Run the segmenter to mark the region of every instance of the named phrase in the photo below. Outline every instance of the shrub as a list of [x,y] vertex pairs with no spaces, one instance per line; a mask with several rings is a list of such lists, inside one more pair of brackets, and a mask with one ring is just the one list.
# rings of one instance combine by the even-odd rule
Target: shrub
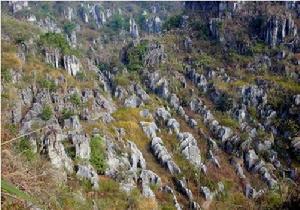
[[208,40],[209,36],[210,36],[209,32],[209,28],[208,25],[203,23],[199,21],[196,21],[192,22],[192,29],[197,32],[197,37],[200,38],[205,39],[203,40]]
[[203,54],[200,54],[197,60],[197,63],[198,65],[206,67],[214,65],[216,62],[216,60],[212,57],[209,55],[205,53],[201,53]]
[[91,139],[90,143],[91,151],[91,156],[90,161],[91,163],[97,171],[98,174],[104,174],[105,171],[107,167],[107,164],[105,158],[105,149],[104,147],[102,138],[99,136],[95,136]]
[[179,28],[181,24],[181,15],[174,15],[176,16],[172,16],[169,18],[167,20],[163,25],[163,29],[165,29],[169,30],[173,28]]
[[100,70],[101,71],[105,71],[109,69],[109,64],[105,63],[100,63],[98,66],[98,67]]
[[40,40],[39,41],[40,45],[45,46],[43,47],[57,48],[64,54],[78,54],[78,52],[72,49],[71,48],[68,42],[64,36],[62,35],[64,34],[48,32],[40,36]]
[[64,32],[69,35],[75,30],[76,26],[76,24],[71,22],[68,22],[64,24],[63,29],[64,27]]
[[86,75],[83,71],[79,71],[78,73],[77,71],[76,78],[77,80],[81,81],[85,81],[86,79]]
[[80,98],[79,94],[75,93],[71,95],[70,100],[73,104],[78,106],[79,105],[81,104],[81,96]]
[[129,30],[129,20],[126,19],[122,16],[118,14],[115,14],[111,19],[111,20],[108,24],[111,29],[115,31],[118,31],[122,29],[127,30]]
[[138,71],[143,65],[143,61],[145,54],[147,50],[147,48],[148,42],[144,41],[145,42],[142,42],[135,47],[130,48],[128,51],[128,59],[127,67],[129,71]]
[[238,121],[229,116],[227,113],[217,112],[216,111],[215,115],[218,120],[220,123],[220,124],[234,129],[239,128],[239,125]]
[[232,100],[227,94],[223,93],[218,100],[216,106],[217,110],[224,112],[225,112],[229,110],[233,107],[233,102]]
[[69,110],[65,108],[62,110],[62,118],[64,119],[68,119],[75,114],[72,110]]
[[129,79],[126,75],[120,74],[116,76],[114,81],[115,81],[116,84],[122,86],[126,86],[130,84],[130,80]]
[[63,143],[64,149],[68,156],[73,160],[76,158],[76,152],[75,148],[73,144],[67,140],[65,141],[63,141]]
[[45,121],[49,120],[52,116],[53,112],[52,114],[52,110],[50,106],[45,106],[42,111],[41,116],[41,118]]
[[50,91],[55,91],[57,87],[54,81],[52,80],[47,79],[43,79],[39,81],[39,85],[40,84],[42,88],[45,88],[49,90]]
[[12,78],[12,76],[9,70],[5,69],[2,69],[1,74],[1,80],[5,82],[11,82]]
[[24,137],[20,139],[17,145],[17,151],[26,157],[27,160],[31,161],[35,158],[35,154],[33,150],[32,146],[28,138]]

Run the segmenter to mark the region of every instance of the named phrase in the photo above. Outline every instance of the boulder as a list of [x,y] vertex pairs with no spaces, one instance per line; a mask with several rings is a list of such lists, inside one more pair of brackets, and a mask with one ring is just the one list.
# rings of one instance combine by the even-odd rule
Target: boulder
[[87,134],[83,134],[76,133],[72,134],[69,134],[69,138],[73,145],[75,145],[75,147],[76,157],[82,159],[90,159],[90,155],[91,151],[90,146],[89,144],[90,140]]
[[70,173],[74,172],[73,171],[73,164],[72,160],[68,157],[64,149],[62,142],[65,138],[58,124],[53,124],[55,125],[49,126],[44,130],[45,135],[43,139],[43,150],[50,160],[50,161],[54,166],[55,167],[59,169],[65,169]]
[[171,134],[173,130],[174,131],[176,135],[177,134],[178,134],[180,129],[180,125],[177,121],[176,119],[172,118],[170,118],[169,120],[168,118],[167,125],[168,128]]
[[204,186],[202,186],[201,185],[200,190],[204,196],[206,200],[212,201],[211,200],[213,199],[213,195],[208,187]]
[[198,124],[197,121],[191,118],[189,118],[188,123],[191,128],[195,128]]
[[158,108],[155,113],[156,118],[160,120],[160,119],[164,121],[165,123],[170,117],[171,119],[171,114],[163,107],[159,108]]
[[155,185],[159,187],[160,187],[161,183],[161,181],[160,177],[153,172],[149,170],[142,170],[142,171],[140,175],[139,180],[141,181],[142,185],[142,194],[146,197],[155,197],[155,195],[153,191],[151,190],[150,185]]
[[142,100],[138,97],[134,95],[130,96],[129,98],[125,99],[124,105],[125,107],[136,108],[142,106],[140,105],[144,105],[143,104]]
[[151,142],[151,150],[154,155],[161,164],[168,169],[169,172],[173,175],[179,174],[181,171],[179,167],[174,162],[171,157],[167,150],[162,141],[159,137],[154,137]]
[[193,199],[193,195],[190,189],[188,189],[186,181],[183,179],[179,180],[176,180],[176,187],[180,193],[181,192],[184,195],[190,200],[188,201],[192,201]]
[[95,170],[92,166],[88,164],[89,165],[78,165],[75,167],[76,173],[76,174],[78,177],[88,179],[91,183],[94,190],[99,190],[98,175]]
[[128,140],[128,145],[130,152],[130,161],[131,169],[129,170],[135,171],[139,168],[144,169],[146,169],[146,162],[141,152],[133,142],[129,141]]
[[156,131],[158,131],[158,129],[157,125],[153,122],[140,122],[141,125],[144,132],[149,139],[154,139],[152,138],[156,137]]
[[79,118],[76,114],[75,116],[71,116],[69,119],[65,119],[64,122],[64,129],[70,130],[74,130],[78,131],[82,129],[82,127],[80,123]]
[[183,133],[178,133],[177,135],[177,139],[179,142],[179,149],[180,151],[187,160],[197,167],[201,169],[203,166],[201,159],[200,151],[197,145],[197,142],[191,133],[185,132]]

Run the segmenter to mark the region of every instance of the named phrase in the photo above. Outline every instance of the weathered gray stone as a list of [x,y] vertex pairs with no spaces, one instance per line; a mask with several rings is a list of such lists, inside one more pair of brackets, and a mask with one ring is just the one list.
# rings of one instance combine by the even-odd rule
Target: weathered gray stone
[[76,75],[80,70],[80,62],[78,58],[76,56],[72,55],[66,55],[63,57],[63,61],[64,69],[67,70],[68,73],[73,76],[77,76]]
[[157,125],[153,122],[140,122],[141,125],[144,132],[147,136],[148,138],[153,139],[155,136],[156,138],[156,131],[158,131],[158,129]]
[[127,107],[134,108],[139,107],[143,105],[143,101],[138,97],[134,95],[130,96],[129,98],[125,99],[124,106]]
[[130,152],[130,161],[131,169],[129,170],[135,171],[138,169],[136,168],[146,169],[146,162],[141,152],[133,142],[129,141],[128,140],[128,145]]
[[88,179],[91,182],[93,189],[97,190],[99,189],[98,176],[98,175],[95,170],[91,165],[77,165],[76,168],[76,175],[79,177]]

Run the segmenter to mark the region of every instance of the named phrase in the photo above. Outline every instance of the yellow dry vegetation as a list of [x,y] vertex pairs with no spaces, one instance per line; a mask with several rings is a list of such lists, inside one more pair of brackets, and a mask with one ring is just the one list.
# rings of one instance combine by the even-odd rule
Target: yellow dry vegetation
[[154,210],[158,209],[158,205],[155,199],[147,198],[142,197],[137,203],[136,205],[136,209],[141,210],[149,209]]
[[1,57],[1,69],[11,69],[18,70],[22,67],[22,63],[20,59],[17,56],[15,52],[2,52]]

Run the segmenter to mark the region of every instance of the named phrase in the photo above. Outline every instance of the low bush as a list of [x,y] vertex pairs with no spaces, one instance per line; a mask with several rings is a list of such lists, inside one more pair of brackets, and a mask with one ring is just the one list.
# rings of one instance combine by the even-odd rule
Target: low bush
[[128,70],[131,71],[136,71],[140,70],[143,66],[144,61],[144,57],[147,50],[148,42],[141,42],[141,43],[136,46],[137,47],[130,47],[132,48],[128,49],[127,66]]
[[102,138],[99,136],[93,136],[95,137],[91,138],[90,144],[91,150],[91,154],[90,161],[91,163],[97,171],[98,174],[104,174],[105,171],[107,167],[106,159],[105,154],[105,149],[104,147]]
[[170,30],[173,28],[179,28],[181,24],[182,18],[182,16],[180,15],[175,15],[173,16],[172,16],[169,18],[167,20],[163,25],[163,29]]
[[216,105],[216,109],[220,111],[225,112],[229,110],[233,107],[233,102],[232,100],[227,94],[223,93],[218,100]]
[[11,82],[12,78],[12,76],[9,70],[5,69],[2,69],[1,74],[1,80],[5,82]]
[[52,116],[53,112],[52,114],[52,110],[50,106],[44,106],[43,111],[42,109],[41,117],[44,121],[48,121]]
[[76,29],[76,24],[71,22],[68,22],[64,24],[63,29],[64,27],[64,32],[69,35]]
[[239,124],[237,120],[233,119],[231,116],[226,113],[218,112],[218,110],[215,114],[216,117],[222,126],[223,125],[229,127],[233,129],[237,129],[239,128]]
[[81,103],[81,96],[80,98],[79,94],[75,93],[70,96],[70,101],[75,105],[79,106]]
[[58,48],[63,54],[74,55],[78,55],[78,53],[76,50],[72,49],[71,48],[68,42],[64,36],[62,35],[64,34],[48,32],[40,36],[39,44],[45,47],[54,48]]
[[20,139],[17,144],[17,152],[22,154],[28,161],[30,161],[34,160],[36,156],[34,152],[31,144],[28,138],[24,137]]
[[57,87],[54,81],[52,80],[47,79],[43,79],[39,81],[40,86],[43,88],[45,88],[52,92],[53,91],[55,91]]
[[120,29],[127,30],[128,32],[129,28],[129,21],[128,19],[123,17],[122,15],[116,14],[114,15],[113,15],[109,23],[108,24],[109,28],[110,28],[115,31],[117,31],[122,30]]
[[76,114],[71,110],[69,110],[65,108],[62,110],[62,118],[64,119],[68,119],[72,116]]

